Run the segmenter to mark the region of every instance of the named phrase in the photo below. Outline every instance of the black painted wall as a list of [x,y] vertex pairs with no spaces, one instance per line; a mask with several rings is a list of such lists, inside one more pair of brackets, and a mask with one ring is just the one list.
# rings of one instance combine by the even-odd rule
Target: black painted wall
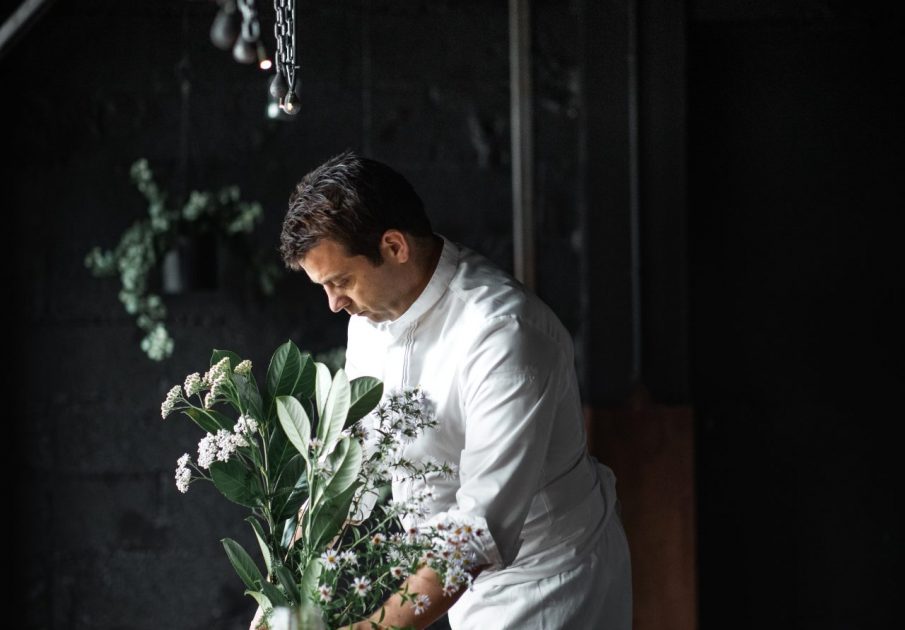
[[903,417],[902,346],[894,332],[903,322],[902,237],[903,93],[897,59],[905,28],[902,11],[876,4],[830,2],[764,3],[696,1],[689,34],[690,241],[692,292],[693,397],[698,419],[698,462],[701,628],[884,628],[897,624],[903,553],[898,427]]

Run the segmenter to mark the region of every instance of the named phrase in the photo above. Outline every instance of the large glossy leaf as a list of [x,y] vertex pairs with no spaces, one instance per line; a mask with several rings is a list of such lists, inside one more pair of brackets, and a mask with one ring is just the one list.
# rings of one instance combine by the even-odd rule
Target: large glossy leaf
[[348,514],[356,490],[359,484],[354,482],[348,489],[335,498],[328,500],[318,509],[311,527],[311,549],[317,553],[331,540],[338,534]]
[[366,376],[352,379],[350,383],[350,408],[345,423],[344,428],[346,428],[366,415],[374,409],[380,401],[383,393],[383,383],[378,379]]
[[316,384],[315,388],[318,419],[323,415],[323,411],[332,382],[332,377],[329,369],[324,363],[315,362],[316,374]]
[[278,565],[275,570],[275,574],[279,582],[287,594],[287,598],[296,606],[299,602],[299,589],[295,582],[291,572],[283,565]]
[[267,412],[269,418],[273,411],[272,406],[278,396],[298,396],[305,399],[310,398],[314,392],[315,370],[310,355],[300,352],[293,342],[287,341],[276,350],[268,367],[266,389],[270,403]]
[[269,545],[267,544],[265,535],[261,524],[252,515],[244,519],[251,524],[257,539],[268,574],[272,572],[273,561],[272,560],[272,554]]
[[231,431],[234,424],[229,418],[213,409],[207,409],[191,408],[184,410],[184,413],[198,425],[203,430],[209,433],[216,434],[218,430],[223,429]]
[[318,503],[321,497],[330,500],[343,493],[357,478],[363,459],[361,445],[353,438],[342,438],[328,458],[329,466],[334,472],[332,476],[326,483],[318,487],[318,500],[314,503]]
[[317,436],[322,442],[324,449],[329,452],[342,430],[350,407],[351,397],[350,387],[347,375],[343,369],[339,369],[333,378],[332,383],[324,404],[324,408],[317,429]]
[[297,512],[308,495],[307,479],[305,474],[306,468],[304,459],[297,455],[283,473],[279,486],[273,501],[274,521],[280,521]]
[[234,459],[224,462],[216,462],[211,465],[210,469],[212,481],[219,491],[229,500],[246,507],[259,507],[262,497],[259,491],[259,482],[253,473],[240,461]]
[[284,527],[280,543],[283,549],[289,549],[295,535],[295,532],[298,526],[298,513],[296,512],[284,522]]
[[240,578],[250,590],[256,591],[262,587],[266,582],[255,564],[249,555],[239,543],[229,538],[223,538],[222,543],[230,561]]
[[275,607],[280,606],[289,606],[289,601],[277,587],[268,582],[264,581],[261,585],[261,589],[266,596]]
[[311,603],[311,599],[318,584],[319,578],[321,574],[323,566],[317,557],[310,560],[302,575],[299,586],[300,598],[302,602],[301,606],[304,607]]
[[250,373],[247,375],[233,374],[232,379],[240,398],[242,402],[242,407],[248,410],[254,418],[260,421],[263,420],[263,404],[254,376]]
[[311,426],[307,413],[299,401],[291,396],[278,396],[276,399],[277,415],[281,426],[286,436],[299,453],[308,461],[311,432]]

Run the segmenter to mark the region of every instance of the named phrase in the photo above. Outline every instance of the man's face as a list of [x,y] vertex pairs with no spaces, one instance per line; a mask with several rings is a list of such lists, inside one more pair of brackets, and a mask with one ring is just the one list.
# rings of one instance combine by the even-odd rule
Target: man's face
[[312,282],[322,285],[326,292],[330,309],[334,312],[344,310],[350,314],[363,316],[374,322],[396,320],[409,305],[404,302],[398,267],[384,255],[384,264],[376,266],[363,255],[349,256],[344,246],[331,239],[323,239],[306,254],[301,265]]

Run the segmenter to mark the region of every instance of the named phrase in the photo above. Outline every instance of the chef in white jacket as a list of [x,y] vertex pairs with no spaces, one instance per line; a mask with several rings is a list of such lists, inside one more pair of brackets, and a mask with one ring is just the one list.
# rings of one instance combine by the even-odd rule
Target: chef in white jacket
[[307,174],[291,197],[279,245],[284,263],[324,287],[331,310],[350,313],[346,366],[350,377],[368,375],[382,379],[386,392],[419,386],[432,404],[440,424],[407,447],[406,457],[457,464],[458,478],[439,477],[393,484],[394,499],[404,500],[422,490],[425,483],[434,487],[429,519],[452,517],[482,533],[470,543],[477,563],[473,585],[453,596],[444,595],[437,575],[427,566],[409,578],[409,590],[429,595],[428,611],[418,615],[396,595],[370,619],[356,625],[364,630],[380,618],[379,627],[425,627],[447,611],[451,627],[465,630],[587,628],[627,630],[631,627],[631,583],[628,545],[619,519],[613,472],[588,456],[570,336],[551,309],[513,278],[480,255],[433,232],[419,197],[403,177],[386,165],[345,152]]

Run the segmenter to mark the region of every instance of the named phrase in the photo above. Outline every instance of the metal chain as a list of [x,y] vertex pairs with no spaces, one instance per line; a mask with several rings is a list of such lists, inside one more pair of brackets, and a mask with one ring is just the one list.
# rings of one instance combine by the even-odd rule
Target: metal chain
[[276,60],[277,72],[285,78],[289,88],[288,93],[292,93],[295,86],[296,63],[295,36],[295,0],[274,0],[274,9],[276,16],[274,30],[277,49]]
[[260,33],[260,25],[255,4],[255,0],[238,0],[237,4],[242,16],[242,36],[246,41],[253,42],[259,41]]

